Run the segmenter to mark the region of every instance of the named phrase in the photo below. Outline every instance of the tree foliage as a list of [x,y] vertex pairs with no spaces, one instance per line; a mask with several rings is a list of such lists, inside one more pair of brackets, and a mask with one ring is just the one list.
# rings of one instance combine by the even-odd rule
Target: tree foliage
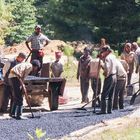
[[0,44],[3,44],[4,42],[4,38],[9,32],[8,28],[9,24],[9,22],[12,18],[11,10],[13,10],[8,6],[10,5],[6,5],[4,0],[0,0]]
[[99,38],[104,37],[108,38],[111,43],[114,43],[123,42],[128,39],[132,40],[136,40],[136,39],[140,32],[140,27],[138,23],[140,23],[140,5],[139,0],[135,1],[136,0],[100,0],[102,1],[96,0],[89,0],[91,1],[83,0],[50,0],[47,8],[48,10],[47,15],[49,19],[49,23],[51,24],[51,30],[52,28],[55,32],[55,37],[58,37],[64,39],[74,40],[79,39],[90,40],[95,41],[95,42],[99,40]]
[[[12,22],[10,22],[10,35],[7,36],[7,28],[2,29],[1,35],[2,37],[6,36],[6,42],[20,42],[24,40],[30,34],[31,34],[36,23],[42,25],[43,32],[51,37],[56,39],[69,40],[81,40],[98,42],[102,36],[108,39],[109,43],[119,44],[127,40],[134,41],[140,36],[140,24],[139,26],[140,20],[140,0],[6,0],[6,3],[10,4],[10,5],[13,10],[12,12],[13,18]],[[3,18],[3,16],[1,22],[6,22],[2,25],[8,26],[11,19]],[[0,9],[1,7],[0,13],[3,12],[3,14],[10,15],[6,9],[6,12],[0,3]],[[0,0],[2,4],[5,0]],[[8,9],[7,7],[4,8]]]
[[36,9],[33,4],[34,4],[34,0],[10,0],[9,2],[13,8],[14,8],[12,13],[14,17],[13,20],[10,25],[11,25],[11,32],[7,39],[7,42],[12,43],[12,42],[16,42],[18,43],[24,40],[25,40],[26,37],[33,32],[34,27],[36,23],[35,11]]

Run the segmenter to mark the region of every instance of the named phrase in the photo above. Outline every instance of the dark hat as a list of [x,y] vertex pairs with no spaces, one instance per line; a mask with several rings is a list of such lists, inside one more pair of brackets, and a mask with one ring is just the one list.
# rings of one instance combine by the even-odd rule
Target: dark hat
[[31,61],[31,64],[34,66],[36,66],[40,68],[40,64],[41,65],[39,60],[35,59]]
[[41,25],[37,25],[36,24],[35,29],[41,29]]
[[21,53],[18,54],[18,57],[20,57],[24,59],[26,58],[26,54],[21,52]]
[[84,51],[90,52],[91,51],[90,48],[86,47],[85,46]]
[[100,53],[106,52],[107,51],[111,51],[111,49],[109,45],[105,45],[105,46],[101,48]]

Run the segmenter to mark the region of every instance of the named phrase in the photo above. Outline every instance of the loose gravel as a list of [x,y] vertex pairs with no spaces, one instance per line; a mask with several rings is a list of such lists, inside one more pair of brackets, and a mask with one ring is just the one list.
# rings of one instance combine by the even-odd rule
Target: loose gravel
[[[130,98],[127,98],[125,102],[125,109],[121,110],[115,111],[114,110],[112,114],[101,115],[97,115],[93,112],[93,108],[90,107],[91,105],[86,106],[87,111],[83,110],[76,109],[84,105],[80,103],[79,94],[80,96],[79,88],[69,88],[70,93],[71,97],[69,103],[64,105],[59,105],[59,110],[51,112],[43,112],[37,111],[39,112],[34,112],[35,117],[36,116],[40,115],[42,117],[38,119],[37,118],[24,120],[17,120],[9,118],[7,113],[6,115],[0,114],[0,140],[28,140],[29,138],[28,133],[30,134],[37,140],[35,133],[36,128],[40,128],[47,133],[46,134],[41,140],[45,140],[45,138],[47,138],[55,140],[59,140],[59,139],[63,140],[67,138],[71,140],[81,140],[80,136],[78,135],[79,131],[84,129],[83,133],[80,134],[81,136],[87,134],[88,132],[84,130],[89,127],[93,128],[96,124],[102,123],[101,122],[126,116],[134,116],[131,114],[134,114],[138,118],[140,113],[140,109],[139,105],[131,106],[129,104]],[[23,113],[23,116],[32,116],[29,114]],[[90,90],[91,94],[92,96],[92,90],[91,92]],[[97,111],[99,110],[98,108]]]
[[[38,119],[37,118],[24,120],[17,120],[6,117],[2,117],[4,118],[0,120],[0,140],[28,140],[29,138],[28,133],[32,135],[35,139],[35,130],[36,128],[40,128],[44,131],[46,132],[45,138],[56,139],[63,139],[63,137],[71,137],[71,133],[89,126],[92,126],[101,122],[102,121],[104,121],[121,117],[129,115],[136,111],[137,108],[138,110],[138,106],[127,106],[125,109],[121,110],[115,111],[114,110],[112,114],[101,115],[97,115],[94,113],[92,108],[87,108],[87,111],[83,110],[77,110],[76,108],[70,109],[70,105],[68,110],[68,108],[64,110],[64,105],[62,105],[60,110],[52,112],[35,112],[34,115],[36,116],[40,115],[42,117]],[[27,115],[27,116],[31,116],[29,115],[31,114]],[[23,115],[26,116],[24,113]]]

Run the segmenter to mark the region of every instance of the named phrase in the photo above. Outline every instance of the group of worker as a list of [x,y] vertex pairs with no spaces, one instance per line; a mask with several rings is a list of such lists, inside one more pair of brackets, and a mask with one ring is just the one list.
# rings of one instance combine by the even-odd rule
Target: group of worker
[[[41,26],[36,24],[35,29],[35,30],[32,35],[27,38],[26,43],[27,48],[30,50],[30,54],[27,57],[25,53],[20,52],[16,58],[11,59],[5,63],[2,69],[3,77],[3,97],[2,104],[0,110],[1,113],[5,113],[8,109],[9,98],[10,99],[10,103],[9,116],[18,120],[23,119],[25,118],[22,116],[23,102],[23,88],[27,89],[22,86],[26,86],[24,84],[24,80],[28,75],[39,76],[40,76],[40,72],[42,68],[43,63],[44,49],[44,48],[50,41],[47,36],[44,35],[41,31]],[[60,63],[61,56],[61,52],[55,52],[55,60],[51,65],[50,67],[51,71],[51,77],[61,77],[61,75],[63,71],[63,66],[61,62]],[[52,87],[51,82],[49,85],[49,92],[54,85],[55,83],[55,88],[59,89],[62,83],[60,82],[57,86],[55,82]],[[27,62],[27,58],[31,55],[31,59],[30,62]],[[31,47],[30,48],[29,43],[31,43]]]
[[[7,61],[5,63],[2,69],[3,81],[3,97],[2,104],[0,110],[1,113],[3,113],[7,111],[8,104],[9,102],[9,97],[10,99],[10,103],[9,116],[18,120],[22,119],[21,114],[22,116],[23,103],[23,99],[22,86],[26,86],[24,85],[22,85],[21,80],[23,81],[27,75],[31,74],[37,75],[37,74],[41,68],[42,64],[42,59],[43,55],[39,55],[41,48],[42,50],[43,41],[47,41],[46,42],[45,46],[49,41],[49,40],[46,36],[41,33],[41,26],[37,25],[36,27],[35,25],[35,32],[27,39],[26,44],[28,48],[30,48],[29,47],[28,43],[31,42],[31,46],[30,51],[32,51],[31,62],[25,62],[26,56],[26,54],[22,53],[22,52],[18,54],[19,55],[15,58],[10,59]],[[34,53],[39,53],[37,54]]]
[[[136,42],[130,43],[125,44],[123,53],[121,55],[120,60],[116,58],[113,52],[108,44],[106,44],[105,39],[101,39],[101,43],[99,48],[99,52],[95,59],[90,56],[91,50],[88,47],[84,48],[83,54],[80,58],[78,65],[77,75],[77,79],[80,80],[80,86],[82,97],[81,103],[89,103],[88,95],[89,83],[91,79],[91,85],[93,92],[92,107],[97,105],[102,109],[98,114],[112,113],[112,109],[124,109],[124,100],[125,86],[131,84],[132,75],[134,68],[134,62],[136,65],[136,72],[139,72],[140,56],[139,58],[140,52],[140,48]],[[41,26],[37,25],[34,32],[26,41],[26,47],[30,50],[31,58],[31,62],[26,62],[27,58],[26,54],[22,53],[21,51],[15,59],[7,61],[4,65],[3,70],[3,76],[4,80],[3,83],[4,89],[3,91],[4,95],[2,104],[0,112],[6,112],[8,106],[9,98],[11,98],[9,112],[9,116],[18,120],[22,119],[23,97],[22,90],[25,85],[21,85],[21,79],[22,81],[29,75],[38,76],[43,64],[44,48],[50,41],[47,36],[41,33]],[[61,77],[63,70],[63,66],[60,60],[61,56],[61,52],[55,52],[55,61],[51,65],[51,77]],[[105,79],[104,78],[102,93],[101,92],[101,83],[102,85],[101,78],[101,68]],[[58,83],[53,85],[59,87]],[[51,85],[50,83],[49,90],[51,90]],[[29,43],[32,43],[30,48]],[[97,103],[98,100],[98,105]]]
[[[83,54],[80,58],[78,65],[77,75],[77,79],[80,80],[80,87],[82,98],[81,103],[88,103],[89,101],[88,96],[89,84],[91,80],[91,87],[93,91],[92,107],[99,106],[102,110],[96,114],[108,114],[112,113],[112,110],[119,109],[123,109],[124,107],[124,96],[126,92],[126,86],[131,84],[132,72],[133,74],[134,68],[136,71],[134,72],[138,73],[139,71],[140,59],[140,49],[137,43],[136,42],[130,43],[129,42],[125,43],[123,52],[122,53],[120,59],[116,58],[116,56],[114,55],[112,50],[108,44],[106,43],[104,38],[101,38],[101,43],[98,49],[98,55],[94,58],[91,57],[91,51],[92,50],[87,47],[84,48],[84,50]],[[103,87],[101,92],[101,90],[101,68],[104,76]],[[135,65],[136,67],[133,66]]]

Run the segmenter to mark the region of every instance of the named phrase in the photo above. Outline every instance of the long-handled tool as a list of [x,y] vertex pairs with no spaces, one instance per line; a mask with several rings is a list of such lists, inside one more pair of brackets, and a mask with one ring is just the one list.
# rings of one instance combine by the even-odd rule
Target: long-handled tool
[[98,91],[99,79],[100,65],[101,61],[99,57],[99,61],[97,71],[97,77],[96,90],[94,94],[95,94],[95,98],[94,107],[94,113],[96,113],[96,107],[97,95]]
[[79,110],[86,110],[85,107],[86,106],[92,102],[97,100],[100,95],[100,93],[97,97],[96,95],[96,98],[94,98],[90,101],[84,105],[80,108],[76,108]]
[[26,62],[32,53],[31,50],[25,61]]
[[138,89],[138,91],[132,95],[131,99],[130,100],[130,105],[133,105],[137,96],[140,94],[140,89]]
[[[130,105],[133,105],[137,96],[140,94],[140,89],[138,89],[132,96],[130,100]],[[139,83],[139,81],[137,82],[135,82],[127,86],[130,87],[128,86],[133,86],[135,84]]]
[[30,101],[28,97],[27,91],[25,85],[22,80],[23,79],[19,78],[21,84],[25,97],[26,100],[29,107],[31,113],[31,117],[29,118],[40,118],[40,116],[34,116],[33,111],[32,112]]

